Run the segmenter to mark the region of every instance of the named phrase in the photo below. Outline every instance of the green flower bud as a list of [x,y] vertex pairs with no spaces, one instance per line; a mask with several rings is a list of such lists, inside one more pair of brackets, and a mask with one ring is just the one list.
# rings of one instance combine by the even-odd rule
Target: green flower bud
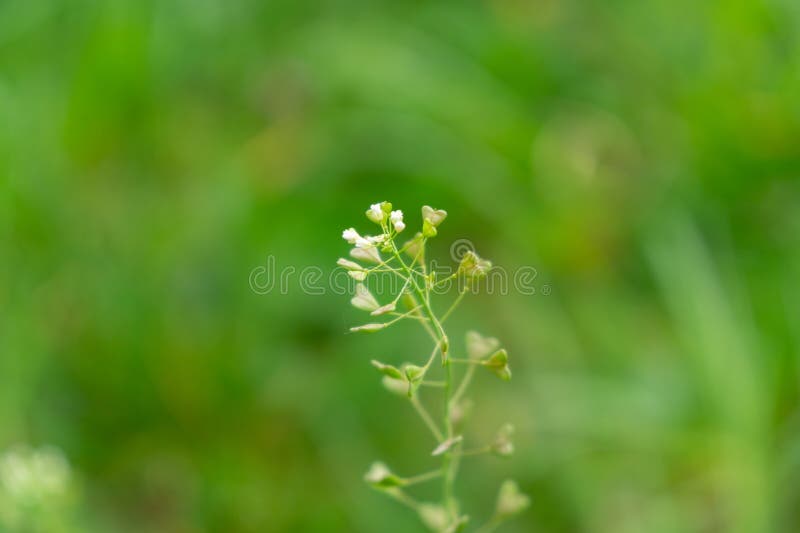
[[467,351],[469,358],[475,360],[483,358],[487,356],[499,347],[500,344],[498,339],[491,337],[484,337],[474,331],[468,331],[466,335],[466,341]]
[[378,331],[387,327],[387,324],[381,323],[371,323],[363,325],[349,328],[351,332],[365,332],[369,333]]
[[371,364],[383,374],[387,376],[396,380],[404,380],[404,376],[399,369],[391,365],[385,364],[380,362],[376,360],[372,360]]
[[395,311],[396,307],[396,302],[390,302],[390,303],[380,307],[371,312],[371,315],[376,316],[382,315],[388,313]]
[[436,227],[440,225],[443,220],[447,217],[447,212],[443,210],[438,209],[434,209],[427,205],[422,207],[422,217],[423,221],[428,221],[432,227]]
[[463,436],[459,435],[446,440],[441,443],[435,448],[431,454],[433,456],[438,456],[443,454],[447,452],[463,440]]
[[364,480],[376,489],[387,489],[397,487],[405,486],[405,481],[397,475],[393,474],[385,464],[381,462],[374,462],[364,477]]
[[530,498],[526,495],[520,492],[516,483],[512,480],[505,480],[501,486],[497,500],[495,513],[498,519],[507,519],[525,510],[530,504]]
[[367,287],[364,284],[360,283],[355,287],[355,295],[351,300],[351,304],[358,309],[371,312],[379,308],[379,304]]
[[495,455],[503,457],[508,457],[512,455],[514,451],[514,446],[511,438],[514,432],[514,426],[510,424],[505,424],[499,430],[495,439],[491,446],[491,450]]
[[511,372],[508,363],[508,357],[505,349],[500,349],[485,360],[480,363],[490,370],[503,380],[508,381],[511,379]]

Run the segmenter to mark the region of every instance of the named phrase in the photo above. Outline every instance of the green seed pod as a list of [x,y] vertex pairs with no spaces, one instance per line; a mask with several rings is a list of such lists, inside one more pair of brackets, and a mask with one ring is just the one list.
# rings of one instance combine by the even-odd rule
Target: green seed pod
[[498,495],[495,512],[498,519],[506,519],[518,514],[527,508],[530,504],[530,498],[526,495],[520,492],[516,483],[512,480],[506,480],[502,484]]
[[384,375],[397,380],[403,380],[404,378],[403,373],[397,368],[391,365],[385,364],[380,362],[376,360],[372,360],[371,363],[378,371]]
[[508,363],[508,356],[505,349],[500,349],[493,354],[481,363],[484,366],[490,370],[503,380],[508,381],[511,379],[511,372]]

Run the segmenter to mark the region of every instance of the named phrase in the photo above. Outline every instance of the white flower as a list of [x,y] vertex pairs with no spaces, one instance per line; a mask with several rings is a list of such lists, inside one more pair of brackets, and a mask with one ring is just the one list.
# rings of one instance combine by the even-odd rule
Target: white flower
[[403,221],[403,214],[401,210],[396,210],[391,212],[390,219],[395,229],[398,233],[403,231],[405,229],[405,225]]
[[366,215],[369,220],[377,224],[382,224],[386,217],[386,212],[391,209],[391,205],[387,202],[380,202],[371,205],[369,209],[366,211]]
[[356,244],[357,240],[361,238],[357,231],[353,228],[349,228],[344,230],[341,237],[351,244]]

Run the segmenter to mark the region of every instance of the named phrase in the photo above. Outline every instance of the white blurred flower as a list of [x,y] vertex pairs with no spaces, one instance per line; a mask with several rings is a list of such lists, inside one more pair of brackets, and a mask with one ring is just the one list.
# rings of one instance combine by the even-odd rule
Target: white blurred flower
[[357,240],[361,238],[357,231],[353,228],[349,228],[344,230],[341,237],[351,244],[355,244]]
[[394,227],[397,232],[402,232],[405,228],[405,224],[403,221],[403,214],[401,210],[396,210],[391,212],[390,216],[390,220]]

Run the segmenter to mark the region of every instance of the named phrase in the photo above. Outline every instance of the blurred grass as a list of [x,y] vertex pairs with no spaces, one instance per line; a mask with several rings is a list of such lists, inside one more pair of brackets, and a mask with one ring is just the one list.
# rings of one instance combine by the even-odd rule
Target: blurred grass
[[288,294],[255,295],[248,287],[249,272],[273,254],[279,267],[318,265],[328,272],[345,249],[341,228],[364,225],[360,214],[370,202],[388,198],[418,222],[417,207],[426,202],[451,212],[434,256],[445,261],[450,241],[468,236],[483,254],[509,270],[532,264],[551,295],[481,295],[452,320],[457,331],[476,326],[506,341],[516,376],[508,388],[480,380],[474,438],[493,432],[501,412],[521,429],[517,457],[506,463],[476,461],[464,469],[463,498],[477,516],[488,514],[499,480],[512,475],[533,498],[532,510],[505,531],[791,532],[798,522],[800,290],[800,49],[800,8],[789,0],[721,2],[518,0],[415,2],[198,1],[31,2],[4,0],[0,12],[0,449],[20,443],[57,445],[69,460],[81,489],[81,529],[95,531],[416,531],[416,518],[363,487],[360,477],[370,461],[381,457],[403,472],[414,472],[427,435],[405,405],[385,395],[366,361],[376,355],[398,362],[426,343],[410,326],[368,338],[342,335],[359,317],[342,295],[304,295],[294,281]]

